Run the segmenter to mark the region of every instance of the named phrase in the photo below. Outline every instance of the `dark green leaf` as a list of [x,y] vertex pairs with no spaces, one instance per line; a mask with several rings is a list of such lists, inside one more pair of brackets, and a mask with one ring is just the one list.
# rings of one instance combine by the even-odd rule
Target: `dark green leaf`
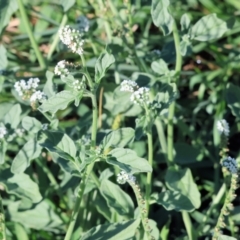
[[233,115],[235,115],[239,120],[240,118],[240,87],[231,83],[227,85],[226,95],[226,99],[229,107],[231,110]]
[[100,225],[96,227],[94,227],[83,235],[80,240],[122,240],[133,239],[136,229],[140,222],[140,218],[135,220],[126,221],[121,223],[108,224]]
[[45,131],[44,134],[46,137],[47,138],[42,141],[40,141],[40,145],[43,147],[44,147],[50,151],[51,152],[53,152],[57,154],[61,157],[67,160],[74,160],[74,159],[76,156],[76,149],[75,145],[73,141],[68,135],[61,132],[55,131]]
[[30,165],[30,161],[36,158],[40,155],[42,148],[34,139],[30,139],[22,148],[18,153],[13,160],[11,168],[11,171],[16,174],[19,173],[23,173],[28,166]]
[[164,35],[167,35],[171,33],[172,32],[173,22],[174,21],[168,10],[169,2],[169,0],[153,0],[152,3],[151,9],[151,13],[154,24],[162,29]]
[[106,200],[109,207],[114,209],[119,215],[129,217],[127,218],[132,218],[133,216],[134,209],[134,205],[130,197],[117,185],[106,179],[104,179],[101,183],[100,191],[103,196]]
[[115,61],[115,59],[113,55],[108,53],[104,53],[106,54],[101,54],[99,58],[97,60],[95,67],[95,82],[98,83],[99,83],[102,78],[104,77],[105,73],[108,69]]
[[[2,32],[4,27],[8,24],[9,24],[10,20],[10,19],[12,15],[18,8],[17,0],[1,0],[0,3],[0,36]],[[1,64],[1,59],[0,62]],[[1,57],[1,53],[0,55]]]

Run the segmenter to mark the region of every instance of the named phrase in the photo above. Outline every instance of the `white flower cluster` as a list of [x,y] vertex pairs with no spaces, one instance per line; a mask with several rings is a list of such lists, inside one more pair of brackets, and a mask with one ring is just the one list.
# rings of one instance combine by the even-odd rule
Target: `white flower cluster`
[[227,168],[229,172],[231,172],[233,174],[237,174],[238,172],[238,167],[237,163],[235,159],[230,157],[229,155],[224,161],[223,159],[222,166]]
[[141,105],[145,103],[148,104],[150,104],[149,95],[149,88],[145,87],[142,87],[140,88],[131,95],[130,99],[133,103]]
[[78,91],[83,90],[86,88],[85,81],[81,80],[83,81],[75,80],[73,83],[73,88]]
[[0,139],[3,139],[5,137],[3,136],[7,134],[7,129],[4,127],[0,127]]
[[129,80],[124,80],[121,84],[120,91],[128,92],[132,92],[130,99],[133,103],[138,104],[142,106],[145,104],[150,104],[149,93],[149,88],[145,87],[139,87],[135,81]]
[[217,123],[217,128],[221,135],[222,133],[226,136],[229,136],[230,130],[229,131],[229,126],[228,122],[224,119],[220,120],[218,120]]
[[60,40],[72,50],[72,52],[76,53],[80,55],[83,53],[83,48],[82,48],[84,41],[82,38],[82,35],[79,30],[71,29],[70,26],[66,25],[68,26],[63,27],[59,30],[59,34]]
[[30,102],[33,103],[37,101],[37,100],[41,101],[44,99],[46,99],[46,97],[44,93],[38,90],[37,92],[36,89],[38,87],[38,83],[41,81],[37,78],[31,78],[26,82],[25,80],[21,80],[15,83],[14,87],[18,94],[20,96],[25,100],[30,99]]
[[63,61],[58,62],[54,70],[54,72],[56,75],[65,76],[65,77],[69,75],[69,71],[67,67],[68,66],[68,62],[65,61],[65,60],[61,60]]
[[88,32],[89,30],[89,21],[87,17],[86,19],[86,17],[82,15],[83,16],[79,16],[76,20],[76,22],[78,26],[79,31],[82,32]]
[[25,130],[22,128],[18,128],[15,130],[15,134],[19,137],[21,137],[19,138],[23,137]]
[[26,82],[25,80],[21,80],[17,82],[16,82],[14,86],[19,95],[19,96],[23,96],[27,93],[25,92],[30,92],[35,90],[38,86],[39,81],[40,82],[39,78],[31,78]]
[[125,171],[121,171],[117,176],[117,181],[119,184],[123,184],[127,182],[129,182],[133,184],[135,184],[136,180],[136,179],[133,175],[129,174],[128,175]]
[[124,80],[121,84],[121,86],[120,91],[129,92],[134,92],[135,89],[139,87],[138,86],[136,82],[131,80]]

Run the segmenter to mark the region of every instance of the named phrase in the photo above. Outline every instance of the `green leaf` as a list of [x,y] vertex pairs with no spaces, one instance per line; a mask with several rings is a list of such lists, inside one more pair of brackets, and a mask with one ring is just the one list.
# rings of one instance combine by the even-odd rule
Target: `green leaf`
[[171,33],[172,32],[173,24],[173,18],[170,14],[168,10],[169,2],[169,0],[153,0],[152,3],[151,9],[151,13],[154,24],[162,29],[164,35],[167,35]]
[[[4,46],[1,44],[0,47],[0,70],[5,69],[7,67],[8,63],[7,56],[7,52]],[[1,21],[0,23],[1,25]]]
[[44,134],[47,138],[42,141],[40,140],[39,144],[47,149],[51,152],[56,153],[61,157],[67,160],[74,160],[74,159],[76,156],[76,147],[73,141],[68,135],[58,131],[45,131]]
[[181,194],[189,199],[194,208],[199,208],[201,203],[200,194],[200,193],[192,177],[192,175],[190,169],[180,169],[176,170],[173,168],[169,168],[167,172],[165,177],[166,183],[168,187],[170,190],[180,192]]
[[9,124],[13,130],[14,129],[18,127],[17,126],[19,125],[21,119],[20,118],[21,112],[22,112],[21,108],[19,104],[15,104],[15,105],[11,107],[11,108],[6,114],[3,120],[4,120],[4,124]]
[[22,224],[27,228],[31,228],[43,231],[56,231],[59,227],[59,229],[62,228],[63,223],[61,219],[59,217],[54,211],[50,204],[45,200],[46,201],[42,201],[33,208],[30,209],[25,211],[19,211],[19,208],[20,202],[13,202],[9,204],[8,205],[8,209],[11,221],[18,222]]
[[217,17],[215,13],[203,17],[191,28],[189,34],[191,39],[197,40],[200,41],[207,41],[220,38],[228,29],[227,23],[224,21],[218,18]]
[[131,174],[139,172],[150,172],[152,171],[152,167],[149,164],[147,160],[142,158],[138,157],[136,153],[130,149],[116,148],[114,150],[110,151],[107,160],[108,163],[117,166],[122,170],[126,171],[127,173],[131,173]]
[[32,133],[36,133],[40,130],[42,129],[42,124],[37,119],[33,117],[25,116],[22,120],[22,125],[24,129]]
[[6,188],[8,193],[17,195],[18,197],[31,200],[31,202],[36,203],[40,202],[42,198],[42,197],[39,191],[38,185],[34,182],[31,179],[27,174],[22,173],[14,175],[10,172],[10,169],[8,169],[0,171],[0,183],[2,183]]
[[13,160],[11,168],[12,173],[16,173],[15,174],[19,173],[23,173],[30,164],[30,161],[36,158],[40,155],[42,148],[34,139],[30,139],[22,148],[18,153]]
[[197,158],[200,153],[199,149],[197,149],[185,143],[176,143],[174,147],[176,152],[176,157],[175,155],[174,161],[178,164],[183,165],[191,163],[196,163],[197,159]]
[[74,101],[76,96],[72,91],[70,91],[64,90],[66,91],[62,91],[51,97],[45,101],[43,103],[39,108],[40,111],[44,113],[49,111],[50,112],[53,114],[55,114],[58,110],[62,110],[66,109],[66,108],[70,102]]
[[189,198],[183,195],[179,192],[177,191],[173,191],[167,190],[159,194],[153,194],[152,197],[156,202],[158,204],[162,205],[165,209],[169,211],[173,210],[178,211],[186,211],[190,212],[194,210],[195,210],[195,208],[193,204],[191,202]]
[[101,225],[94,227],[83,235],[80,240],[124,240],[131,239],[135,236],[135,232],[140,223],[140,219],[138,218],[139,219],[127,221],[120,223],[107,224]]
[[184,31],[188,30],[189,29],[191,20],[190,19],[188,14],[186,13],[182,15],[180,22],[181,26],[181,30]]
[[115,59],[113,55],[108,53],[104,53],[106,54],[101,54],[99,58],[97,60],[95,67],[95,82],[98,83],[99,83],[102,78],[104,77],[105,73],[108,69],[115,61]]
[[236,238],[229,236],[225,235],[221,235],[221,233],[218,237],[218,240],[238,240]]
[[49,98],[55,95],[56,94],[54,90],[54,86],[53,81],[54,73],[53,73],[49,71],[47,71],[46,74],[47,81],[44,86],[43,91],[48,97]]
[[112,131],[105,136],[102,142],[103,144],[104,150],[106,150],[111,147],[124,147],[132,142],[134,138],[135,134],[135,133],[134,129],[130,128],[123,128],[119,129]]
[[240,118],[240,87],[231,83],[227,85],[226,95],[226,99],[228,106],[231,110],[232,114],[238,118],[239,120]]
[[188,52],[191,52],[191,43],[188,39],[184,39],[184,35],[183,38],[183,39],[180,43],[180,47],[181,55],[184,56],[190,53]]
[[159,75],[166,75],[169,71],[167,63],[162,59],[159,59],[159,60],[152,62],[151,67],[153,71]]
[[60,4],[62,5],[64,12],[66,12],[75,4],[76,0],[60,0]]
[[[8,24],[9,24],[10,20],[10,19],[12,15],[18,8],[17,0],[1,0],[0,3],[0,36],[2,32],[4,27]],[[0,62],[1,64],[1,60],[0,58]],[[1,65],[0,68],[2,67]],[[1,57],[1,53],[0,55]]]
[[134,205],[130,196],[125,193],[119,186],[106,179],[105,179],[101,182],[100,191],[101,193],[106,200],[109,207],[114,209],[119,215],[129,217],[127,218],[131,218],[133,217],[134,209]]
[[5,155],[5,154],[7,150],[7,142],[3,140],[1,141],[0,142],[0,164],[3,164],[4,163]]

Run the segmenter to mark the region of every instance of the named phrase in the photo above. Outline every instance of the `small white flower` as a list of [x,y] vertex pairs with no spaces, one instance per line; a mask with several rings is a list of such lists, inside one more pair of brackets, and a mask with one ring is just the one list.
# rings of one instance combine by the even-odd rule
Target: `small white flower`
[[78,91],[83,90],[86,88],[85,81],[81,80],[83,81],[76,80],[71,84],[73,84],[73,88]]
[[217,123],[217,128],[221,135],[222,133],[226,136],[229,136],[229,131],[230,133],[229,126],[229,125],[225,119],[221,119],[223,120],[218,120]]
[[3,136],[7,134],[7,129],[4,127],[0,127],[0,139],[3,139],[5,137]]
[[32,103],[37,101],[37,100],[41,102],[42,102],[42,100],[46,99],[46,95],[42,92],[38,90],[39,91],[34,92],[30,98],[30,102],[32,102]]
[[136,179],[133,175],[129,174],[128,175],[125,171],[121,171],[117,176],[117,181],[119,184],[123,184],[127,182],[127,181],[133,184],[135,184],[136,180]]
[[18,128],[15,130],[15,134],[19,137],[23,137],[25,130],[22,128]]
[[50,124],[42,124],[42,130],[44,131],[48,129],[48,125]]
[[123,82],[121,82],[121,86],[120,91],[129,92],[134,92],[135,89],[139,87],[138,86],[136,82],[131,80],[123,80]]
[[222,166],[227,168],[229,172],[233,174],[237,174],[238,172],[238,167],[237,163],[235,159],[230,157],[229,155],[224,161],[223,159]]
[[82,38],[82,35],[79,30],[71,29],[70,26],[66,25],[68,26],[63,27],[59,30],[59,34],[60,40],[72,50],[72,52],[76,53],[80,55],[83,53],[83,48],[82,48],[84,41]]
[[136,104],[143,105],[144,103],[148,105],[149,103],[150,105],[149,94],[149,88],[145,87],[142,87],[137,90],[138,91],[133,92],[133,93],[130,98],[131,101]]
[[69,63],[64,60],[61,60],[63,61],[58,62],[55,68],[54,73],[57,75],[67,76],[69,75],[69,71],[67,67],[68,64]]

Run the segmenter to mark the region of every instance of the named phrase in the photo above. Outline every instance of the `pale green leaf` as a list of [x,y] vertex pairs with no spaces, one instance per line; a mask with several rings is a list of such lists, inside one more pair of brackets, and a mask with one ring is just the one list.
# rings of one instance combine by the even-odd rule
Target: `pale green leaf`
[[200,193],[192,177],[192,175],[190,169],[180,169],[176,170],[173,168],[169,168],[167,171],[165,178],[166,182],[167,185],[170,190],[178,192],[182,195],[188,198],[194,207],[195,208],[199,208],[201,203],[200,194]]
[[22,125],[24,129],[32,133],[36,133],[40,130],[42,129],[42,125],[40,121],[39,122],[36,118],[32,117],[26,116],[22,119]]
[[46,201],[42,201],[33,208],[29,209],[30,210],[20,211],[19,208],[20,202],[13,202],[9,204],[8,205],[8,209],[11,221],[18,222],[22,224],[27,228],[31,228],[43,231],[43,230],[48,231],[57,231],[57,230],[62,228],[63,223],[61,219],[54,211],[50,204],[45,200]]
[[122,240],[133,239],[136,230],[139,225],[140,221],[140,219],[135,219],[137,220],[124,221],[126,222],[107,224],[101,225],[94,227],[83,235],[80,239],[81,240]]
[[190,30],[189,34],[191,39],[197,40],[200,41],[207,41],[220,38],[228,29],[227,23],[224,21],[218,18],[217,17],[215,13],[208,15],[201,18]]
[[115,147],[124,147],[132,142],[134,138],[135,134],[135,133],[134,129],[130,128],[122,128],[112,131],[105,136],[102,142],[104,142],[103,143],[104,151],[112,146]]
[[188,14],[186,13],[182,15],[180,22],[181,26],[181,30],[184,31],[188,30],[189,29],[191,20],[190,19]]
[[13,130],[14,129],[17,128],[17,127],[19,124],[21,120],[20,117],[22,111],[20,105],[21,104],[15,104],[15,105],[11,107],[11,108],[6,114],[3,120],[4,120],[4,124],[9,124]]
[[46,74],[47,81],[46,82],[44,86],[43,91],[47,96],[49,98],[55,95],[56,94],[54,90],[54,86],[53,81],[54,73],[50,72],[51,71],[47,71]]
[[101,182],[100,191],[101,193],[106,200],[109,207],[114,209],[119,215],[129,217],[127,218],[132,218],[133,216],[134,209],[134,205],[130,196],[125,193],[119,186],[106,179],[105,179]]
[[151,67],[153,71],[159,75],[166,75],[169,71],[167,63],[162,59],[159,59],[159,60],[152,62]]
[[6,189],[9,194],[14,194],[21,198],[28,199],[32,202],[35,203],[41,201],[42,197],[40,193],[38,185],[26,174],[22,173],[13,175],[10,171],[11,170],[8,169],[0,171],[0,184],[3,184],[6,188]]
[[151,13],[154,24],[162,29],[164,35],[167,35],[171,33],[172,32],[173,24],[173,18],[169,12],[168,9],[169,3],[170,5],[169,0],[153,0],[152,3],[151,9]]
[[108,53],[104,53],[106,54],[101,54],[99,58],[97,60],[95,67],[95,82],[98,83],[99,83],[101,79],[105,76],[105,74],[108,69],[115,61],[115,59],[113,55]]
[[59,110],[65,110],[69,103],[75,100],[76,96],[72,91],[70,91],[64,90],[66,91],[62,91],[51,97],[45,101],[43,103],[39,108],[40,111],[44,113],[47,112],[54,114]]
[[[0,47],[0,70],[2,70],[6,68],[8,64],[7,56],[7,52],[4,46],[1,44]],[[0,23],[1,25],[1,21]]]
[[75,4],[76,0],[60,0],[60,4],[62,5],[64,12],[66,12]]
[[30,161],[36,158],[40,155],[42,148],[37,142],[36,140],[32,139],[30,139],[22,148],[17,154],[13,160],[11,168],[11,171],[16,174],[19,173],[23,173],[30,164]]
[[4,163],[5,155],[5,154],[7,150],[7,142],[3,140],[4,141],[0,141],[0,164],[3,164]]
[[132,150],[130,149],[116,148],[111,151],[110,151],[108,155],[107,162],[114,165],[119,167],[120,169],[132,174],[134,173],[141,172],[151,172],[152,170],[152,168],[146,159],[145,159],[138,157],[136,153]]

